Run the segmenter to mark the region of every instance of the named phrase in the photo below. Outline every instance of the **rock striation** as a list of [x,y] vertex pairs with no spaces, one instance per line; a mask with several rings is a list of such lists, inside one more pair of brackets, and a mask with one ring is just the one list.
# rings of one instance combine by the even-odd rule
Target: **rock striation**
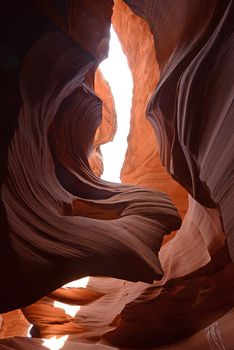
[[[148,106],[147,113],[155,130],[159,144],[162,163],[170,174],[187,189],[190,194],[202,204],[209,207],[219,206],[230,252],[233,258],[233,245],[232,241],[233,223],[230,213],[230,197],[233,192],[233,165],[232,160],[233,138],[229,133],[233,112],[233,83],[231,77],[233,44],[232,1],[209,1],[205,3],[201,1],[192,1],[189,8],[186,5],[186,1],[182,1],[178,7],[171,1],[167,1],[162,4],[158,1],[144,1],[144,5],[136,1],[125,1],[134,11],[148,22],[154,38],[160,73],[160,80]],[[152,13],[157,17],[156,21]],[[219,161],[216,160],[219,153]]]
[[[64,349],[181,349],[233,348],[234,267],[233,262],[233,218],[231,202],[233,191],[233,139],[231,126],[233,121],[233,4],[232,0],[214,1],[191,0],[189,5],[183,0],[178,4],[171,0],[139,0],[69,1],[51,2],[11,0],[1,4],[1,59],[0,63],[1,89],[0,102],[3,115],[1,119],[1,207],[0,264],[8,268],[1,271],[0,305],[2,338],[14,337],[0,340],[0,349],[44,349],[42,338],[68,335]],[[116,128],[116,117],[111,91],[96,68],[108,53],[109,31],[111,20],[119,36],[133,75],[134,87],[129,146],[122,172],[123,184],[108,183],[98,178],[103,170],[99,145],[113,138]],[[66,288],[61,286],[70,281],[87,275],[92,276],[86,288]],[[70,316],[62,309],[56,306],[55,301],[81,306],[76,315]],[[33,338],[18,338],[13,336],[25,336],[26,319],[34,325],[31,331]],[[19,324],[9,330],[8,323],[15,319],[16,314],[21,316]],[[163,238],[172,231],[178,231],[169,241]],[[168,196],[173,198],[183,218],[182,225],[179,213]]]
[[[149,282],[162,277],[163,272],[157,255],[164,235],[180,227],[180,217],[167,195],[162,193],[123,185],[108,184],[96,177],[91,170],[88,162],[97,128],[101,124],[102,108],[101,100],[93,93],[94,73],[99,62],[106,54],[111,16],[112,3],[108,2],[93,7],[87,2],[68,2],[68,26],[43,32],[23,57],[19,72],[19,93],[21,100],[17,118],[18,127],[14,130],[7,149],[7,169],[1,190],[7,228],[4,233],[7,241],[7,248],[14,257],[11,262],[12,272],[10,285],[3,280],[1,303],[1,310],[5,311],[21,306],[26,306],[72,279],[88,275],[104,275],[135,281],[141,280]],[[25,4],[26,9],[32,12],[32,20],[44,21],[44,12],[50,17],[46,4],[39,4]],[[86,17],[95,19],[90,31],[98,28],[94,42],[87,42],[86,37],[88,33],[77,25],[86,21]],[[19,7],[19,15],[25,15],[23,4],[15,5]],[[46,29],[55,21],[53,17],[49,18]],[[17,286],[18,294],[14,293],[13,285]],[[126,264],[118,264],[121,259]],[[10,6],[6,4],[6,13]]]

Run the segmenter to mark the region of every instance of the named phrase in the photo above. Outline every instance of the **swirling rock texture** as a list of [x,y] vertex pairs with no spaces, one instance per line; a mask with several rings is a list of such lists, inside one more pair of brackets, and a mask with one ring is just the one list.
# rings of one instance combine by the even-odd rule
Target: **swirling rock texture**
[[[125,348],[184,349],[233,348],[234,269],[233,264],[233,219],[231,203],[233,184],[232,150],[233,144],[231,124],[233,101],[232,63],[233,53],[233,1],[188,1],[128,0],[115,2],[113,21],[128,57],[135,84],[129,148],[122,174],[124,180],[150,189],[106,183],[93,174],[90,165],[96,174],[100,174],[101,163],[93,160],[100,144],[112,138],[115,130],[115,113],[109,89],[100,87],[103,83],[101,77],[94,90],[96,67],[107,54],[113,2],[109,1],[63,1],[55,2],[11,0],[1,5],[2,24],[1,31],[2,56],[1,63],[1,126],[3,145],[1,149],[1,266],[9,266],[2,271],[0,307],[3,312],[21,307],[26,318],[33,324],[32,335],[38,337],[70,335],[63,349],[121,349]],[[0,340],[0,349],[44,349],[41,339],[13,338]],[[180,217],[166,194],[154,190],[158,189],[166,191],[178,202],[184,219],[178,233],[160,249],[164,235],[180,227]],[[86,289],[58,287],[69,281],[86,275],[108,277],[92,277]],[[53,305],[55,300],[69,304],[83,305],[74,318]],[[167,172],[189,192],[188,210],[186,214],[185,191],[168,177],[159,163],[159,154]],[[137,145],[140,135],[140,130],[146,129],[149,140],[145,141],[146,156]],[[150,97],[147,114],[156,134],[143,116]],[[135,66],[132,51],[138,50]],[[125,39],[124,34],[131,33],[133,40]],[[138,82],[143,67],[142,84]],[[134,161],[141,170],[135,172]],[[133,156],[134,145],[139,148]],[[5,331],[4,337],[14,335]]]
[[[69,16],[68,32],[77,42],[59,30],[46,28],[47,32],[37,40],[23,58],[19,76],[21,103],[18,118],[18,125],[10,142],[8,152],[8,168],[2,187],[2,199],[8,224],[9,249],[13,251],[16,264],[14,273],[19,281],[17,297],[11,298],[8,286],[4,282],[3,292],[8,299],[1,308],[5,309],[26,304],[54,289],[69,280],[86,275],[106,275],[135,281],[140,279],[149,282],[162,276],[160,263],[155,252],[159,251],[163,235],[180,226],[180,219],[176,209],[165,194],[123,185],[108,184],[95,177],[90,168],[88,161],[96,130],[101,121],[101,103],[92,90],[93,82],[92,75],[99,61],[104,55],[110,23],[112,5],[109,1],[93,8],[87,3],[69,2],[67,12]],[[101,21],[101,29],[94,38],[95,43],[87,44],[86,31],[75,28],[77,23],[87,22],[86,16],[95,17],[94,27]],[[31,3],[27,8],[39,22],[40,14]],[[127,260],[128,264],[120,265],[119,259]],[[47,11],[47,4],[44,4],[40,11]],[[20,12],[22,5],[15,5]]]

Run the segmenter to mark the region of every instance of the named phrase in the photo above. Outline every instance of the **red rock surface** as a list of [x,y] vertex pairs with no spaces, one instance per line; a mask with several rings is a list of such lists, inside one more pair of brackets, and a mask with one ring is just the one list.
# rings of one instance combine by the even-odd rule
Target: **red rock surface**
[[[167,1],[162,4],[157,1],[145,1],[141,4],[137,1],[126,0],[133,10],[147,20],[154,36],[160,73],[160,81],[148,107],[147,112],[156,132],[160,148],[161,160],[170,174],[179,182],[201,203],[209,207],[219,206],[230,252],[233,258],[233,240],[232,236],[233,228],[233,217],[230,212],[230,199],[233,193],[233,171],[232,160],[233,138],[230,132],[230,127],[233,116],[233,82],[229,73],[232,69],[232,63],[233,39],[231,35],[233,28],[232,18],[233,10],[231,1],[192,1],[188,9],[186,1],[182,1],[179,6],[175,6],[173,1]],[[152,13],[156,16],[163,20],[154,20]]]
[[112,95],[111,90],[107,82],[104,78],[100,70],[101,69],[97,69],[95,74],[94,87],[95,92],[97,96],[101,99],[102,103],[102,121],[100,125],[97,129],[94,140],[92,152],[89,156],[89,163],[93,172],[100,177],[103,172],[103,165],[102,156],[100,150],[100,145],[104,144],[113,140],[117,127],[116,113],[115,109],[114,100]]
[[[15,310],[7,313],[2,314],[0,318],[0,339],[2,339],[17,336],[27,336],[30,324],[29,323],[24,316],[21,310]],[[0,348],[1,350],[1,346],[0,344]]]
[[125,3],[121,0],[116,0],[114,6],[112,19],[114,28],[120,40],[123,50],[126,54],[133,79],[133,94],[130,127],[130,133],[128,137],[128,148],[127,152],[121,173],[121,182],[139,185],[143,187],[156,189],[167,193],[172,199],[183,218],[187,209],[187,192],[176,182],[169,176],[160,161],[160,152],[158,143],[152,126],[146,117],[146,107],[156,87],[160,77],[160,73],[158,65],[154,43],[154,39],[147,22],[139,16],[135,15]]
[[[233,190],[233,171],[232,160],[233,140],[231,127],[233,90],[232,75],[232,2],[192,0],[189,7],[186,0],[182,0],[179,6],[170,0],[125,0],[131,11],[121,1],[116,1],[113,20],[126,51],[133,74],[135,86],[129,148],[122,174],[130,182],[150,188],[143,189],[129,185],[110,184],[99,179],[91,170],[89,162],[96,174],[100,174],[101,163],[96,154],[99,144],[112,137],[115,129],[115,115],[110,91],[101,78],[95,86],[94,75],[99,62],[107,55],[113,1],[68,1],[58,4],[43,2],[18,2],[12,0],[2,5],[2,33],[4,58],[1,62],[1,108],[4,112],[1,124],[3,146],[1,150],[1,245],[0,264],[9,268],[2,270],[0,304],[1,312],[21,307],[28,320],[34,324],[33,336],[44,337],[68,334],[69,338],[63,349],[124,349],[128,348],[177,349],[207,349],[215,346],[232,350],[233,344],[234,267],[233,262],[233,220],[231,201]],[[44,349],[41,339],[14,338],[0,340],[0,349]],[[180,220],[177,211],[165,194],[154,190],[158,188],[169,192],[185,216],[177,235],[161,247],[163,236],[179,228]],[[58,288],[64,283],[86,275],[92,275],[87,288],[82,290]],[[72,317],[53,305],[55,300],[82,305],[76,316]],[[188,209],[186,213],[185,191],[167,176],[159,162],[159,155],[168,173],[190,193]],[[19,335],[17,329],[9,330],[2,321],[2,333],[5,337]],[[139,149],[140,134],[147,134],[148,138]],[[144,117],[147,102],[147,115],[153,127]],[[139,84],[139,73],[143,68],[142,80]],[[105,124],[110,117],[111,125]],[[94,94],[94,89],[103,102]]]
[[[234,311],[233,309],[208,327],[181,341],[161,347],[161,346],[150,348],[152,350],[184,350],[211,349],[215,346],[221,349],[233,349],[233,340],[234,340],[232,328],[230,325],[232,325],[234,321]],[[33,338],[22,338],[18,338],[6,339],[1,341],[1,350],[29,350],[33,349],[38,350],[42,350],[47,349],[42,345],[44,340]],[[65,342],[62,349],[65,350],[114,350],[116,347],[100,344],[92,344],[78,343],[70,340]],[[147,347],[142,347],[143,350],[150,349]],[[119,350],[126,350],[122,346]]]
[[[22,103],[19,110],[18,125],[10,142],[8,153],[8,171],[2,186],[2,197],[8,223],[8,232],[5,237],[10,240],[8,247],[16,262],[12,261],[12,269],[11,284],[17,284],[17,296],[13,291],[12,287],[3,281],[1,304],[2,312],[29,304],[70,280],[87,275],[104,275],[136,281],[141,280],[149,282],[162,277],[163,273],[157,255],[164,235],[169,233],[180,226],[180,219],[176,209],[165,194],[158,192],[136,188],[132,186],[109,184],[94,176],[89,166],[88,159],[91,152],[96,130],[101,122],[102,108],[100,99],[94,94],[93,85],[95,68],[99,60],[104,57],[111,17],[111,2],[92,8],[85,2],[69,2],[68,16],[71,10],[67,34],[57,31],[47,32],[35,43],[23,59],[19,79]],[[84,29],[76,28],[78,22],[85,20],[86,16],[95,18],[90,33],[98,29],[96,40],[102,35],[101,43],[87,44],[82,47],[87,34]],[[29,4],[28,8],[38,20],[44,19],[36,9]],[[79,44],[67,36],[68,32]],[[126,262],[119,265],[120,259]]]

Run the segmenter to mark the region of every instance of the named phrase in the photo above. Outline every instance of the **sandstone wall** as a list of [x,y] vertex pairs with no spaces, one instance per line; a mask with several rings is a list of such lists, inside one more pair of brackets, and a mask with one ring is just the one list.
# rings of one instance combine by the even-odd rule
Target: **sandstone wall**
[[[230,202],[233,188],[231,159],[233,140],[231,136],[232,98],[233,87],[231,57],[232,1],[191,1],[189,8],[184,0],[177,6],[174,1],[126,0],[127,6],[116,0],[113,21],[129,59],[135,85],[128,153],[122,174],[125,181],[145,187],[111,184],[101,180],[91,171],[89,160],[96,145],[113,136],[115,121],[109,130],[104,123],[97,132],[102,120],[102,114],[114,119],[114,111],[109,90],[105,83],[99,91],[104,103],[94,93],[95,80],[94,75],[99,62],[107,55],[113,1],[68,1],[59,4],[34,1],[25,3],[13,1],[2,4],[3,52],[7,59],[1,63],[1,108],[5,113],[1,121],[3,146],[1,150],[1,245],[0,264],[9,268],[2,270],[0,303],[1,313],[21,307],[28,320],[34,324],[33,335],[39,338],[66,334],[70,335],[64,349],[161,348],[195,349],[197,345],[205,349],[218,339],[220,346],[232,350],[233,338],[232,334],[234,294],[234,269],[232,260],[233,220]],[[10,349],[41,349],[42,339],[13,338],[0,340],[0,347]],[[65,283],[86,275],[93,275],[84,290],[58,288]],[[54,300],[82,306],[74,317],[70,317],[60,308],[54,308]],[[155,191],[159,188],[168,191],[184,216],[182,225],[177,211],[166,194]],[[2,323],[3,336],[19,335],[17,327],[12,332]],[[179,230],[175,236],[161,247],[162,240],[173,230]],[[99,175],[101,165],[94,154],[93,168]],[[159,155],[163,165],[171,176],[184,187],[185,191],[169,177],[159,163]],[[186,213],[186,190],[190,193],[188,209]],[[149,101],[146,113],[150,123],[145,118],[145,108]],[[140,81],[140,71],[144,72]]]
[[158,143],[152,125],[146,117],[146,109],[149,101],[158,83],[160,77],[160,73],[156,57],[157,55],[154,44],[154,39],[149,27],[148,23],[138,16],[121,0],[117,0],[114,5],[112,18],[113,26],[120,40],[123,50],[126,54],[133,79],[133,94],[130,127],[130,133],[128,137],[128,147],[126,156],[121,173],[121,180],[125,183],[129,183],[139,185],[143,187],[151,188],[166,192],[172,199],[183,218],[187,209],[187,192],[176,182],[169,176],[160,161],[160,152]]

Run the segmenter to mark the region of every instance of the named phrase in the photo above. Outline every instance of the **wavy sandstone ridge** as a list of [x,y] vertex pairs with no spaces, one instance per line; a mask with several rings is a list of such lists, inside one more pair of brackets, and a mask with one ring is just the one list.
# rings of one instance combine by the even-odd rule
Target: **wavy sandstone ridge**
[[[70,280],[87,275],[106,275],[136,281],[140,279],[149,282],[161,277],[163,273],[155,252],[159,251],[163,235],[180,226],[180,219],[175,208],[165,194],[127,186],[119,186],[106,183],[95,177],[89,166],[88,157],[91,151],[95,133],[101,121],[101,101],[93,92],[90,80],[98,60],[67,36],[58,32],[49,32],[37,41],[24,58],[19,78],[22,103],[19,113],[18,124],[9,146],[8,157],[8,173],[2,187],[2,196],[9,227],[8,236],[17,261],[17,276],[20,285],[17,297],[12,298],[7,285],[3,285],[9,302],[2,300],[2,309],[28,304]],[[128,264],[120,265],[119,259],[125,260]],[[97,46],[89,48],[97,54]]]
[[[25,2],[11,0],[2,5],[2,59],[0,63],[2,120],[1,125],[3,145],[1,149],[1,266],[8,266],[1,274],[0,312],[21,308],[26,319],[33,324],[32,336],[41,338],[70,335],[63,349],[124,349],[128,348],[181,349],[214,348],[231,349],[234,343],[233,332],[234,277],[233,254],[233,218],[230,201],[233,193],[232,135],[233,99],[232,67],[233,49],[233,4],[232,0],[216,1],[192,0],[188,8],[186,0],[179,1],[137,0],[116,1],[113,10],[113,22],[128,58],[134,81],[134,90],[129,147],[122,172],[123,181],[141,186],[108,183],[99,179],[102,167],[99,145],[113,137],[116,126],[115,112],[110,90],[96,69],[107,54],[113,2],[108,0],[100,1]],[[0,337],[25,335],[27,323],[19,309],[2,315]],[[0,340],[0,349],[44,349],[42,339],[16,338]],[[92,276],[86,288],[64,288],[62,284],[87,275]],[[62,309],[53,305],[55,301],[82,306],[75,316],[70,316]],[[178,230],[175,236],[161,247],[163,237],[172,231]],[[16,320],[18,313],[21,323],[9,330],[9,320]],[[167,194],[172,197],[184,218],[182,224],[178,213]],[[186,190],[189,194],[187,212]]]

